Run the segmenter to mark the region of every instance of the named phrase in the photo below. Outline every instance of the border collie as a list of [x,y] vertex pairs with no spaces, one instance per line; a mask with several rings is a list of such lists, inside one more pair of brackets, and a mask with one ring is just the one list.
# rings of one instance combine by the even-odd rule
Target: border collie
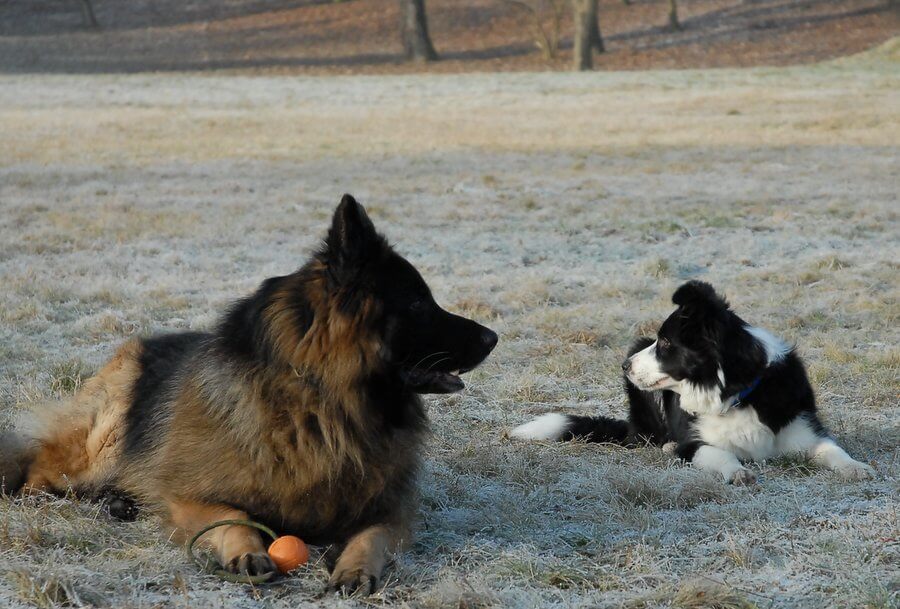
[[817,417],[814,394],[803,364],[793,348],[763,329],[749,325],[733,312],[726,301],[707,283],[693,280],[681,286],[672,296],[677,309],[664,321],[655,339],[638,339],[622,365],[629,404],[629,421],[548,413],[509,432],[512,438],[540,440],[567,440],[576,438],[588,441],[635,445],[650,441],[701,469],[718,472],[730,484],[753,484],[757,479],[753,472],[742,465],[741,460],[760,460],[786,454],[800,454],[850,480],[872,477],[874,469],[855,460],[839,447]]

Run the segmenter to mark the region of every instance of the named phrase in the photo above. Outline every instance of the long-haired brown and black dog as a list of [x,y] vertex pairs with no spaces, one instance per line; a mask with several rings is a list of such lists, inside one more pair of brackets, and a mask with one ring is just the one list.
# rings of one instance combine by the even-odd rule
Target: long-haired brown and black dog
[[[174,540],[184,540],[208,524],[225,519],[250,518],[314,543],[334,543],[343,548],[334,565],[328,588],[366,594],[373,590],[390,555],[408,541],[416,503],[415,481],[428,424],[420,394],[454,392],[464,387],[459,375],[480,364],[497,343],[497,335],[486,327],[440,309],[419,273],[379,235],[361,205],[347,194],[337,208],[326,241],[306,265],[289,275],[267,279],[254,294],[234,304],[211,333],[182,333],[129,341],[72,399],[31,413],[16,429],[0,438],[0,468],[7,489],[99,494],[124,497],[161,514]],[[241,525],[216,528],[200,538],[229,571],[253,575],[275,570],[258,531]]]

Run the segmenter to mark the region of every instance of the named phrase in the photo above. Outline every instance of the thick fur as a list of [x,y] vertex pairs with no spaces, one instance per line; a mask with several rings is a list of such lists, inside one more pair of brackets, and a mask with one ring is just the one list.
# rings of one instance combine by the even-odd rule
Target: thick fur
[[681,286],[672,297],[678,308],[663,322],[656,339],[639,339],[631,348],[623,365],[629,408],[628,422],[608,418],[550,414],[518,427],[509,435],[523,439],[564,440],[578,438],[588,441],[634,445],[647,442],[668,447],[674,454],[698,467],[719,472],[727,482],[742,484],[755,482],[755,475],[740,463],[798,452],[850,479],[870,476],[873,469],[850,458],[834,441],[817,417],[815,399],[802,362],[794,349],[762,329],[750,326],[737,316],[709,284],[694,281]]
[[[209,523],[228,518],[251,518],[314,543],[343,545],[330,582],[330,588],[372,592],[390,554],[407,542],[416,508],[415,482],[427,423],[420,393],[455,391],[463,386],[457,375],[480,364],[498,341],[491,330],[438,308],[421,276],[378,235],[361,206],[347,195],[338,207],[325,245],[296,273],[266,280],[254,294],[234,304],[212,332],[175,334],[129,341],[71,400],[35,411],[2,444],[7,490],[62,492],[68,489],[109,500],[111,509],[127,513],[136,504],[161,514],[173,539],[181,542]],[[202,538],[228,570],[257,574],[273,569],[257,530],[240,526],[216,528]]]

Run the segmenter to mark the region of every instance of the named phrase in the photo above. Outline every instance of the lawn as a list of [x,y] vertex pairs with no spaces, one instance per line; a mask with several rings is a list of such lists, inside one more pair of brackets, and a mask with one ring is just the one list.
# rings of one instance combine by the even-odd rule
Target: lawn
[[[241,607],[351,606],[572,608],[581,607],[896,607],[900,599],[900,530],[897,513],[900,431],[900,47],[896,40],[862,56],[804,67],[626,73],[295,77],[190,75],[0,76],[0,408],[4,418],[70,393],[130,335],[209,327],[223,308],[267,277],[296,269],[324,235],[333,205],[348,191],[365,203],[377,226],[419,267],[441,304],[497,329],[502,342],[460,395],[427,398],[434,429],[421,478],[422,504],[416,544],[389,569],[384,587],[366,601],[317,599],[327,575],[316,551],[309,568],[276,585],[251,589],[199,574],[179,548],[163,542],[150,515],[130,524],[112,521],[91,504],[64,498],[0,499],[0,606]],[[674,464],[662,451],[579,444],[526,444],[509,441],[503,432],[534,415],[549,412],[625,414],[618,365],[632,337],[651,332],[669,312],[672,289],[687,278],[704,278],[725,292],[741,316],[799,345],[826,421],[848,453],[878,469],[878,479],[847,484],[799,459],[753,464],[761,483],[754,488],[731,488],[712,475]]]

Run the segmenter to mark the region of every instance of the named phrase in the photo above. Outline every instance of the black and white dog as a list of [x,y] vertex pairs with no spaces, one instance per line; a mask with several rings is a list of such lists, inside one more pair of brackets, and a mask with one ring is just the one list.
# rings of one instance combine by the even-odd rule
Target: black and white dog
[[815,397],[803,364],[793,348],[761,328],[751,326],[738,317],[709,284],[693,280],[681,286],[672,297],[678,308],[661,325],[656,340],[645,338],[634,344],[622,366],[629,403],[629,420],[549,414],[513,429],[509,436],[521,439],[552,440],[578,439],[633,445],[649,441],[702,469],[719,472],[728,483],[754,484],[755,474],[741,465],[742,460],[759,460],[786,454],[800,454],[850,480],[873,476],[872,468],[853,459],[835,443],[816,415]]

